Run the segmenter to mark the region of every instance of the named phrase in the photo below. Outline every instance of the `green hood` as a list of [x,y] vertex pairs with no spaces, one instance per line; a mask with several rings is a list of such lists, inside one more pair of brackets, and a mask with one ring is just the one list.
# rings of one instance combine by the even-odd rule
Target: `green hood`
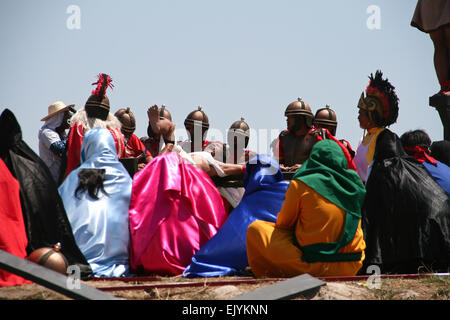
[[[354,238],[361,216],[361,209],[363,205],[365,197],[365,189],[364,185],[356,171],[347,168],[347,161],[342,150],[337,143],[331,140],[324,140],[316,143],[313,148],[309,158],[296,173],[293,178],[301,181],[328,200],[345,211],[346,211],[344,230],[342,237],[338,242],[328,243],[319,243],[301,247],[303,254],[303,260],[307,262],[359,261],[361,257],[361,252],[357,253],[341,254],[337,253],[338,250],[346,245]],[[297,241],[295,235],[293,240]]]

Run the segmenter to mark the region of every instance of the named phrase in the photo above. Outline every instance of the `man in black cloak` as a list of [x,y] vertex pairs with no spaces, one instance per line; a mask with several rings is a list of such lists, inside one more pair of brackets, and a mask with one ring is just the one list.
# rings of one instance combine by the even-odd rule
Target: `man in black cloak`
[[379,129],[368,133],[375,135],[366,147],[361,143],[356,155],[362,150],[363,160],[369,157],[370,143],[375,143],[366,178],[366,196],[362,211],[362,225],[366,246],[365,253],[366,257],[361,272],[367,271],[367,266],[378,265],[383,273],[409,273],[447,271],[450,260],[450,200],[446,193],[427,171],[420,162],[406,153],[398,136],[387,128],[397,121],[399,106],[395,88],[378,69],[374,77],[371,73],[369,84],[359,100],[359,120],[368,129]]
[[22,139],[21,128],[14,115],[9,109],[5,109],[0,116],[0,155],[13,176],[17,179],[20,185],[20,199],[28,242],[27,251],[28,255],[36,249],[44,247],[53,247],[57,242],[61,243],[61,253],[67,258],[69,265],[79,265],[81,279],[87,279],[92,273],[91,268],[75,242],[74,236],[55,182],[48,168],[43,161]]
[[362,270],[363,272],[371,265],[378,265],[383,273],[448,272],[450,257],[450,199],[446,193],[419,162],[404,151],[399,137],[387,128],[378,135],[371,172],[366,184],[366,197],[362,213],[362,225],[367,247],[365,251],[366,256]]

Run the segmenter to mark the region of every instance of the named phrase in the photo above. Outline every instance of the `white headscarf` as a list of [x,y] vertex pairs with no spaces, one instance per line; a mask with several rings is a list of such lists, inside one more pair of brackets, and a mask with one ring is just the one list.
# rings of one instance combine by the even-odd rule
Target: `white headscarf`
[[53,130],[54,130],[61,125],[65,114],[66,113],[62,112],[48,119],[44,124],[41,129],[42,130],[46,128]]
[[64,113],[60,113],[48,119],[40,129],[38,135],[40,142],[44,144],[47,149],[51,146],[50,145],[54,143],[54,142],[61,141],[62,138],[65,138],[63,134],[63,137],[62,137],[56,132],[56,128],[60,126],[64,117]]

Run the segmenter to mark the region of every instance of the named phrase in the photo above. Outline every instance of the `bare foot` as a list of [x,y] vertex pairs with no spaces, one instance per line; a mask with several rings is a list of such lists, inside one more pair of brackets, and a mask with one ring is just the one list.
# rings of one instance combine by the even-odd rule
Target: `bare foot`
[[152,105],[154,106],[148,108],[147,112],[150,125],[152,130],[155,135],[159,135],[160,133],[160,128],[158,123],[159,121],[159,113],[158,106],[156,105]]

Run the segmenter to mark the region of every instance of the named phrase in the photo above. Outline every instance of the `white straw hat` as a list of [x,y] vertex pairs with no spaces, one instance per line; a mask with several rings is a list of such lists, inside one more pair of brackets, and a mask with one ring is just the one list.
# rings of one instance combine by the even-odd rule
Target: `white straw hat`
[[70,109],[73,113],[76,110],[72,107],[76,106],[73,104],[67,106],[61,101],[56,101],[48,107],[48,115],[40,120],[42,121],[46,121],[50,118],[62,112],[64,112]]

